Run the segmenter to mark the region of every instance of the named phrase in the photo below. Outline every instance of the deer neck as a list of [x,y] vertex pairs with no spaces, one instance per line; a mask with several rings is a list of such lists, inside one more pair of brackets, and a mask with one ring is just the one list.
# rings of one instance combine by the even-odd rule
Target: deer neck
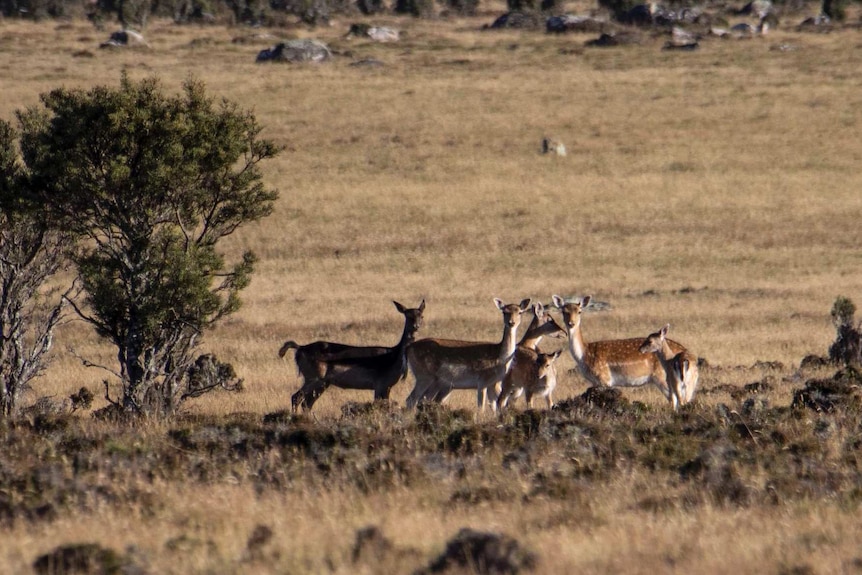
[[416,329],[414,320],[410,318],[405,317],[405,326],[401,338],[396,347],[403,350],[415,340]]
[[516,337],[517,325],[511,326],[506,322],[502,340],[500,344],[500,359],[506,362],[506,368],[508,371],[512,360],[516,346]]
[[574,359],[580,364],[584,362],[586,350],[586,345],[581,330],[580,320],[579,319],[575,326],[568,329],[568,339],[570,352]]
[[[521,346],[530,347],[534,350],[542,336],[540,333],[536,338],[536,332],[539,327],[539,319],[535,314],[526,331],[521,339],[517,344]],[[530,344],[534,344],[532,348]]]
[[663,364],[668,362],[675,357],[675,355],[672,350],[667,340],[663,338],[661,351],[658,354]]
[[525,333],[518,345],[535,351],[545,334],[542,328],[543,326],[535,326],[532,324]]

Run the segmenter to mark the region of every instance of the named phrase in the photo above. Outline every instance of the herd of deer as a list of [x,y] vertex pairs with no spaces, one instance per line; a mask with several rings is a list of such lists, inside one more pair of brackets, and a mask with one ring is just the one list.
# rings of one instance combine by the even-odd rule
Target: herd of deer
[[[425,300],[416,308],[407,308],[397,302],[393,302],[406,321],[400,341],[393,347],[361,347],[323,341],[302,345],[287,340],[278,352],[282,359],[289,349],[295,349],[295,360],[304,385],[292,396],[292,409],[309,409],[329,386],[360,390],[374,390],[374,399],[388,399],[393,386],[406,377],[408,369],[413,373],[415,385],[407,400],[408,409],[423,401],[444,402],[454,389],[476,390],[479,409],[483,411],[487,400],[495,411],[505,409],[510,401],[524,395],[530,408],[534,397],[544,397],[549,409],[553,406],[552,394],[556,386],[555,362],[561,352],[546,354],[537,349],[542,338],[567,335],[569,350],[581,374],[592,386],[633,387],[651,383],[661,391],[675,410],[692,400],[698,384],[697,358],[677,342],[667,339],[668,325],[645,338],[585,342],[581,330],[581,315],[590,302],[590,295],[570,302],[554,294],[552,305],[562,312],[563,327],[554,319],[542,304],[525,299],[518,304],[506,304],[498,299],[494,300],[503,317],[503,337],[498,344],[434,338],[416,340],[415,336],[422,324]],[[520,341],[515,341],[522,314],[531,309],[534,317]]]

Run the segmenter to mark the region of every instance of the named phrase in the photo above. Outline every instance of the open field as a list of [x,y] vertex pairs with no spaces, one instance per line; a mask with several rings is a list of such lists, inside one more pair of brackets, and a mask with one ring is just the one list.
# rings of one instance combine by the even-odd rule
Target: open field
[[[268,182],[282,194],[271,217],[232,236],[229,251],[252,248],[261,260],[242,309],[207,337],[203,347],[232,363],[247,385],[244,393],[196,399],[178,422],[147,422],[130,429],[76,415],[67,422],[9,428],[3,437],[0,572],[25,573],[36,557],[63,543],[96,542],[123,552],[129,544],[151,573],[299,573],[410,572],[433,558],[460,527],[506,532],[540,555],[540,572],[848,573],[861,571],[857,404],[835,415],[787,407],[808,378],[832,376],[833,368],[799,371],[804,355],[824,355],[835,334],[828,313],[837,295],[862,299],[862,75],[862,34],[854,29],[813,36],[782,27],[765,37],[742,41],[707,39],[696,52],[662,52],[663,37],[632,47],[588,50],[582,43],[593,35],[550,36],[539,32],[481,31],[504,7],[475,18],[425,21],[384,17],[373,20],[405,31],[402,42],[387,45],[343,38],[349,19],[323,29],[269,30],[278,37],[319,37],[337,52],[334,61],[320,65],[255,65],[254,56],[276,41],[231,42],[259,30],[150,23],[147,50],[98,50],[106,35],[85,22],[0,22],[0,115],[7,120],[51,88],[117,84],[123,69],[136,79],[156,74],[171,91],[191,75],[204,81],[209,91],[254,110],[268,137],[286,148],[264,168]],[[293,362],[275,354],[285,339],[394,345],[402,325],[391,299],[409,306],[428,301],[421,336],[497,340],[501,329],[492,298],[549,300],[554,293],[611,302],[613,311],[584,316],[586,339],[644,336],[670,322],[671,336],[708,360],[695,404],[675,416],[655,389],[628,390],[607,410],[576,405],[549,416],[515,412],[500,424],[488,416],[472,421],[476,394],[461,391],[430,424],[396,406],[345,417],[341,406],[371,395],[330,389],[315,406],[314,417],[263,417],[287,409],[299,383]],[[84,368],[66,348],[109,365],[113,352],[80,322],[58,334],[54,363],[27,401],[88,387],[100,397],[105,371]],[[376,523],[404,554],[353,564],[350,555],[356,529]],[[557,401],[581,395],[587,387],[562,356]],[[257,524],[275,532],[260,554],[251,553],[246,541]],[[543,156],[538,150],[545,135],[565,142],[567,157]],[[721,461],[698,476],[680,470],[706,453]],[[770,384],[757,396],[730,392],[762,380]],[[401,406],[412,385],[411,379],[393,389],[393,402]],[[349,66],[369,56],[385,62],[381,69]],[[51,520],[28,513],[49,499]]]

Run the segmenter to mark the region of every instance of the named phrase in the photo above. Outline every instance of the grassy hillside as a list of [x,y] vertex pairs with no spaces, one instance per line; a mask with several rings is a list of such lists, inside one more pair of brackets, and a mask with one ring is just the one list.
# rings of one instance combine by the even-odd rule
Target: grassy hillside
[[[182,27],[156,20],[145,31],[149,49],[101,50],[106,35],[85,22],[0,22],[0,116],[8,119],[52,88],[116,84],[123,69],[136,79],[156,74],[170,91],[191,75],[204,81],[209,91],[253,109],[269,137],[286,149],[263,169],[281,195],[273,216],[232,236],[228,250],[254,249],[261,260],[241,310],[204,339],[203,347],[235,365],[246,391],[196,399],[177,422],[125,426],[79,417],[27,421],[4,431],[1,571],[26,572],[37,556],[63,543],[96,542],[126,554],[153,573],[308,572],[410,572],[434,557],[461,526],[509,533],[539,555],[541,572],[847,572],[858,568],[858,413],[850,375],[847,401],[828,413],[789,406],[808,378],[831,377],[833,369],[798,370],[804,355],[823,355],[835,335],[828,312],[836,296],[862,297],[862,176],[860,36],[855,28],[819,35],[795,32],[789,22],[765,37],[742,40],[706,39],[694,53],[661,51],[665,38],[646,34],[643,45],[608,49],[584,48],[588,36],[482,30],[503,8],[474,18],[419,20],[382,17],[372,22],[402,29],[403,40],[388,45],[344,37],[350,20],[315,30]],[[343,415],[346,402],[370,400],[370,394],[329,390],[308,417],[281,416],[299,382],[292,360],[276,357],[284,339],[394,345],[402,323],[390,300],[412,306],[428,300],[421,335],[495,341],[501,332],[492,298],[549,300],[554,295],[591,294],[614,309],[583,318],[587,340],[645,335],[670,322],[672,336],[708,361],[695,405],[675,416],[655,389],[627,390],[603,407],[575,402],[552,414],[515,411],[504,421],[474,416],[475,393],[455,393],[446,410],[421,416],[400,409],[413,381],[395,387],[392,406]],[[80,321],[58,333],[54,362],[26,400],[67,395],[84,385],[101,397],[105,371],[83,368],[75,353],[110,366],[115,354]],[[292,37],[315,37],[328,43],[337,56],[323,65],[254,64],[256,51]],[[355,531],[376,523],[402,552],[355,564],[350,559]],[[557,400],[577,398],[587,389],[564,354]],[[246,542],[258,524],[272,528],[272,538],[255,551]],[[565,142],[566,157],[539,154],[545,136]],[[365,57],[382,60],[383,67],[350,66]]]

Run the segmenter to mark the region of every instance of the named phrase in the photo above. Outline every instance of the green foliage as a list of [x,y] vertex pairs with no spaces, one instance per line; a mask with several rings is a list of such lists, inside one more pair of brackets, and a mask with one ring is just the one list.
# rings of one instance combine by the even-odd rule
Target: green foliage
[[118,88],[99,86],[88,91],[59,89],[42,96],[43,108],[20,112],[23,155],[51,219],[84,238],[75,256],[88,307],[77,311],[117,348],[124,391],[123,404],[127,410],[170,413],[188,381],[187,374],[199,334],[219,320],[239,309],[239,292],[247,286],[256,261],[252,252],[230,265],[216,249],[218,242],[244,224],[267,216],[277,195],[263,186],[257,163],[278,153],[274,144],[258,138],[260,128],[253,115],[228,102],[217,103],[206,95],[202,83],[188,81],[181,96],[165,96],[155,78],[135,83],[124,75]]

